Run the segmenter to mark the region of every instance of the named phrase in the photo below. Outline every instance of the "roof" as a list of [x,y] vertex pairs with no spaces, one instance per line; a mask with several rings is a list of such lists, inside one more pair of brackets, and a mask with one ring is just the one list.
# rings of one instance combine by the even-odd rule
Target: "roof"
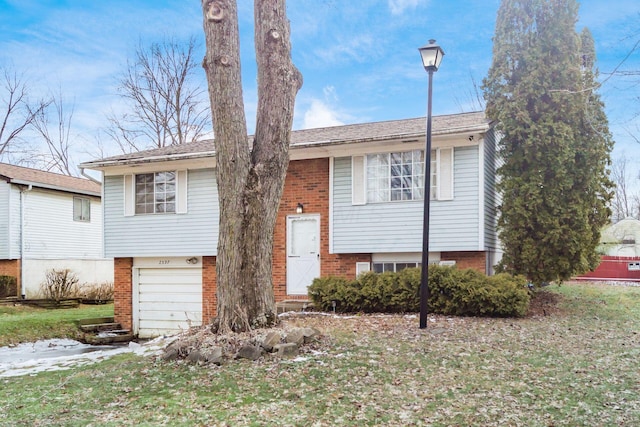
[[8,164],[4,163],[0,163],[0,178],[10,183],[24,185],[31,185],[35,187],[44,188],[81,194],[99,196],[101,195],[101,185],[88,179],[80,178],[18,166]]
[[[300,149],[311,147],[334,145],[402,138],[410,138],[423,137],[426,131],[426,121],[424,117],[416,118],[356,124],[292,131],[290,145],[291,149]],[[209,139],[177,145],[109,157],[81,164],[82,168],[98,168],[132,163],[194,158],[211,157],[215,155],[215,140]],[[489,129],[490,121],[485,116],[484,111],[458,114],[434,116],[432,120],[432,135],[443,135],[467,132],[483,132]]]

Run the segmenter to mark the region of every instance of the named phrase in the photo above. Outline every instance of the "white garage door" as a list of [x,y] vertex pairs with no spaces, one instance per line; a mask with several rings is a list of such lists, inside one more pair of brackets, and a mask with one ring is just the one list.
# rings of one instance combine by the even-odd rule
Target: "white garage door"
[[140,338],[147,338],[178,333],[192,326],[198,326],[202,324],[202,268],[138,268],[138,301],[134,309],[137,319],[134,319],[134,328]]

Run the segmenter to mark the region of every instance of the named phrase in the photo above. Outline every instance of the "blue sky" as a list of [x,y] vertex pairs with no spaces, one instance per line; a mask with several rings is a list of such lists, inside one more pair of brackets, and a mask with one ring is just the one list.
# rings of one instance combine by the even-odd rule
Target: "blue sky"
[[[288,10],[292,31],[293,60],[304,76],[304,84],[297,98],[294,129],[425,116],[426,110],[427,75],[421,65],[417,49],[433,37],[447,53],[440,69],[434,77],[433,110],[435,115],[477,110],[473,81],[480,85],[491,63],[492,39],[499,0],[289,0]],[[91,147],[110,110],[119,111],[119,100],[116,94],[117,79],[140,41],[147,44],[169,36],[185,39],[192,35],[203,41],[200,0],[111,0],[107,1],[77,0],[0,0],[0,66],[10,65],[28,77],[35,95],[60,88],[65,98],[75,105],[72,127],[77,162],[91,160]],[[640,38],[640,4],[635,0],[585,0],[581,2],[579,27],[588,26],[594,35],[603,85],[600,92],[605,103],[616,145],[614,157],[625,155],[636,170],[640,170],[640,145],[628,133],[640,134],[640,76],[608,76],[624,59]],[[253,130],[256,99],[252,25],[252,1],[239,0],[239,6],[245,99],[249,130]],[[625,60],[617,71],[640,71],[640,48]],[[107,146],[107,154],[116,154],[116,148]],[[205,55],[203,44],[197,57]]]

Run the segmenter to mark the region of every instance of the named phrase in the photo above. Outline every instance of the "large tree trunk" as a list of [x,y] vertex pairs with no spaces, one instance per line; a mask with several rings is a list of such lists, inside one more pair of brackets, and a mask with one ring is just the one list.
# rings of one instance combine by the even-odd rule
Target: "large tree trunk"
[[216,142],[217,180],[220,208],[220,225],[217,261],[217,320],[220,331],[243,331],[251,328],[271,325],[276,321],[272,277],[272,256],[274,227],[289,160],[288,152],[294,109],[295,96],[302,83],[301,75],[291,62],[289,29],[285,0],[255,0],[255,39],[258,68],[258,109],[255,135],[252,144],[248,141],[241,82],[237,6],[233,0],[203,0],[204,26],[207,50],[204,65],[207,74]]

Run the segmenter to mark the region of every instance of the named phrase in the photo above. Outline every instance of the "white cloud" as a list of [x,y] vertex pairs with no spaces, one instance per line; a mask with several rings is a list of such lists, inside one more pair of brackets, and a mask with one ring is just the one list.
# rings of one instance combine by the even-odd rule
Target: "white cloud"
[[388,3],[390,10],[393,15],[399,15],[403,13],[405,9],[412,8],[416,8],[421,2],[421,0],[389,0]]
[[316,99],[312,99],[309,107],[304,114],[304,117],[302,127],[304,129],[337,126],[344,125],[344,122],[340,120],[340,114],[336,111],[331,109],[327,104],[320,100]]

